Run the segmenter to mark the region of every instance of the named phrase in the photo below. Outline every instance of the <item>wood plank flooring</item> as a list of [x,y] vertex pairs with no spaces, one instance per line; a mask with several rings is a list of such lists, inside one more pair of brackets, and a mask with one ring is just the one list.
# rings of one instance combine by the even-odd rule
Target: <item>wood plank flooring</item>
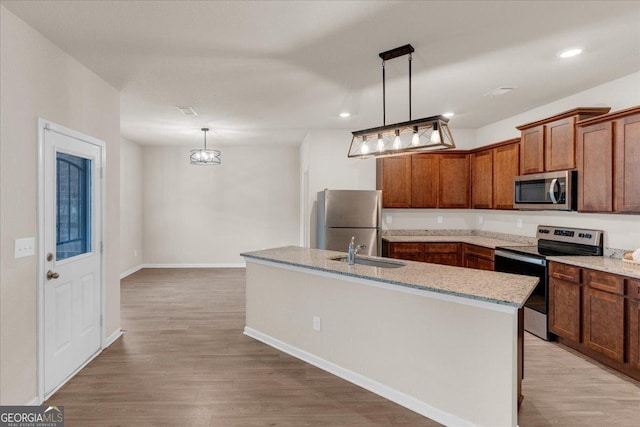
[[[244,269],[144,269],[122,281],[122,325],[125,335],[105,351],[52,397],[47,404],[64,406],[67,426],[247,426],[440,426],[434,422],[358,387],[243,335],[244,319]],[[640,384],[624,378],[557,345],[527,335],[525,342],[525,379],[523,383],[524,400],[519,425],[523,427],[554,426],[637,426],[640,419]]]

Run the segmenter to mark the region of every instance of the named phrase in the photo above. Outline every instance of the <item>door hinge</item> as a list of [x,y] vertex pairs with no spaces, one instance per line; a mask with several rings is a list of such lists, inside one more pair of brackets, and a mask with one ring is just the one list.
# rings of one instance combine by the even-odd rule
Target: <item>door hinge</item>
[[100,325],[102,328],[103,324],[103,316],[101,313],[100,318]]
[[103,179],[103,168],[101,168],[103,167],[99,168],[100,172],[100,179]]
[[104,251],[104,245],[102,240],[100,243],[100,252],[103,253]]

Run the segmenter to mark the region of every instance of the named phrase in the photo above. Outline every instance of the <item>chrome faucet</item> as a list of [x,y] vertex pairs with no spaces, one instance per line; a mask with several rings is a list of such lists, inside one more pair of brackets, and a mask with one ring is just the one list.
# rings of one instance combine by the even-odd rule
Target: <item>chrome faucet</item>
[[355,236],[353,236],[349,244],[348,249],[348,254],[347,263],[350,265],[354,265],[356,258],[356,257],[358,250],[366,248],[366,245],[362,244],[355,245]]

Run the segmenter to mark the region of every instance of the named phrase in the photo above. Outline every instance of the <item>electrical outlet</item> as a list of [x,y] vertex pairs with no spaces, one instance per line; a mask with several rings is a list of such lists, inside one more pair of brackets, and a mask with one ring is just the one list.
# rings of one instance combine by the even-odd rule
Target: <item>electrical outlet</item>
[[314,316],[313,319],[313,329],[317,331],[320,331],[321,329],[321,318],[317,316]]
[[442,224],[443,222],[443,217],[442,215],[438,215],[437,218],[437,222],[438,224]]
[[387,224],[391,224],[393,221],[392,215],[386,215],[385,220],[385,221]]
[[31,256],[35,254],[35,238],[31,238],[15,239],[14,252],[14,257],[17,258]]
[[519,218],[517,220],[517,228],[522,228],[523,226],[523,220]]
[[480,215],[478,217],[478,224],[481,225],[483,224],[484,220],[483,221],[483,217],[484,216]]

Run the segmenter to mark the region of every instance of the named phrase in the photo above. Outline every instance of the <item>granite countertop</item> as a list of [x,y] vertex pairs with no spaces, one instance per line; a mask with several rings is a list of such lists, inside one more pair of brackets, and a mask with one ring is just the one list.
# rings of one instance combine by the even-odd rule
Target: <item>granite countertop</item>
[[528,244],[482,236],[472,235],[386,235],[382,237],[382,239],[392,243],[413,242],[423,243],[450,242],[457,242],[471,244],[494,249],[499,246],[525,246]]
[[614,258],[597,256],[548,256],[546,260],[553,261],[606,272],[640,279],[640,264],[633,264],[625,262],[623,260]]
[[[349,265],[344,262],[328,259],[337,256],[345,256],[345,252],[341,252],[304,248],[295,245],[240,254],[246,258],[262,260],[354,277],[395,285],[413,288],[514,307],[522,307],[538,282],[537,278],[526,276],[426,263],[382,258],[382,260],[401,262],[407,265],[399,268],[381,268],[364,265]],[[358,256],[362,258],[377,258],[373,257]]]

